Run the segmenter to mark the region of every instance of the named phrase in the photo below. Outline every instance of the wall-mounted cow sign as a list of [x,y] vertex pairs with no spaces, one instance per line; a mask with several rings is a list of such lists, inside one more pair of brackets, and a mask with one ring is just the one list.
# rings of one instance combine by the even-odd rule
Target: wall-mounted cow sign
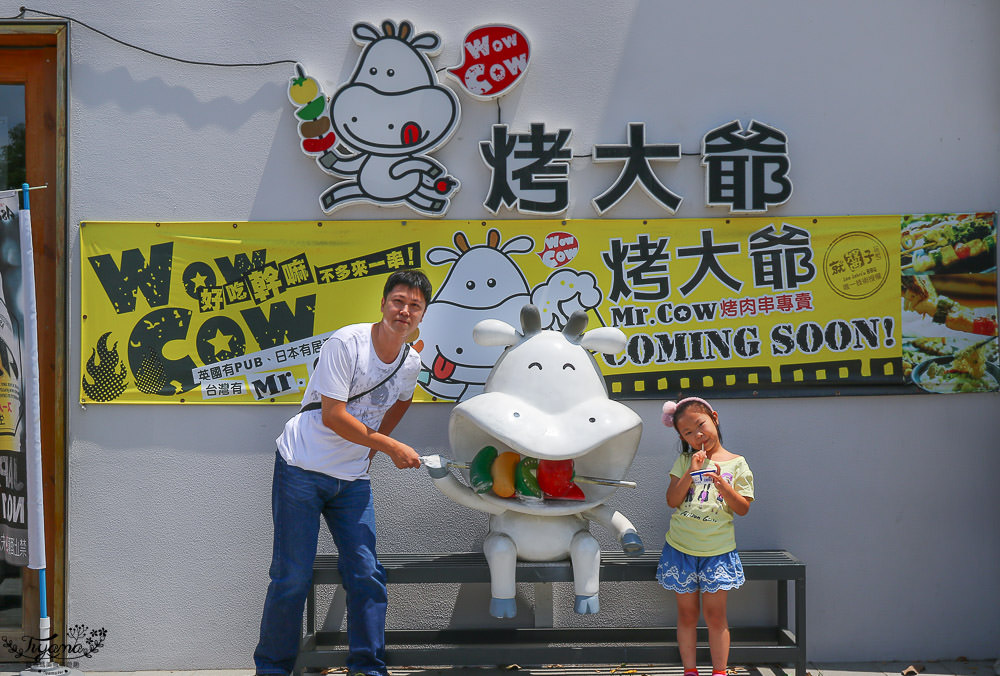
[[[426,216],[443,216],[460,184],[441,163],[426,154],[446,143],[459,125],[460,109],[458,98],[451,89],[440,84],[428,57],[440,50],[441,41],[437,33],[415,33],[407,20],[398,25],[386,19],[379,30],[367,23],[354,24],[353,37],[363,48],[351,78],[334,92],[326,119],[325,98],[309,98],[313,88],[301,68],[288,89],[293,104],[301,106],[296,115],[306,123],[316,123],[315,128],[299,123],[304,152],[314,155],[319,166],[330,175],[345,178],[320,195],[321,208],[327,213],[351,204],[364,203],[386,206],[406,206]],[[307,92],[298,91],[305,84]]]
[[[428,154],[444,145],[456,131],[461,117],[457,94],[439,81],[429,57],[438,53],[443,43],[435,32],[415,33],[411,22],[384,20],[379,29],[368,23],[355,23],[352,33],[362,50],[350,79],[336,90],[329,104],[319,85],[298,63],[287,93],[296,110],[302,151],[313,157],[324,172],[342,179],[320,195],[320,206],[326,214],[349,205],[405,206],[425,216],[445,215],[461,182]],[[499,120],[478,139],[479,155],[491,173],[483,207],[496,216],[504,207],[526,215],[557,216],[570,210],[570,163],[577,157],[591,157],[593,163],[622,162],[619,178],[590,202],[601,216],[621,202],[637,183],[661,209],[675,215],[683,199],[655,172],[651,162],[679,162],[682,158],[681,143],[647,142],[644,122],[629,122],[625,144],[594,144],[590,153],[574,154],[571,128],[546,128],[545,121],[531,122],[526,130],[515,130]],[[787,202],[792,192],[786,134],[754,119],[745,130],[737,119],[704,134],[700,161],[705,168],[706,206],[728,206],[731,213],[758,213]],[[526,35],[518,29],[504,24],[489,24],[469,30],[462,42],[462,62],[446,71],[469,96],[480,101],[492,101],[510,92],[523,78],[533,54]]]

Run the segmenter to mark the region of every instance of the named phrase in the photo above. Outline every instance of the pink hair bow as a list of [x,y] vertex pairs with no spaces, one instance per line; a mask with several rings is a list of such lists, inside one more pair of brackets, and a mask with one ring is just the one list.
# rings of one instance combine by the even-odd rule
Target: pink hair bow
[[662,420],[664,425],[668,427],[674,427],[674,419],[675,413],[678,407],[686,402],[692,401],[696,401],[705,405],[709,410],[714,412],[714,408],[705,400],[698,397],[688,397],[676,402],[668,401],[663,404],[662,411]]

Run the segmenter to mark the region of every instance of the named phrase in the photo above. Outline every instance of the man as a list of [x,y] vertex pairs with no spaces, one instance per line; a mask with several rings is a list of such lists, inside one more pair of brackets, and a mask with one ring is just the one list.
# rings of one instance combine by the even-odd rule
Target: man
[[409,270],[392,273],[384,286],[380,322],[349,325],[336,331],[324,344],[302,400],[302,410],[288,421],[278,439],[272,490],[274,537],[270,577],[254,659],[257,674],[290,674],[299,650],[304,603],[309,590],[317,544],[320,514],[326,520],[339,554],[339,567],[347,597],[349,652],[347,663],[350,674],[385,676],[384,633],[386,602],[385,573],[375,555],[375,522],[368,470],[376,451],[387,454],[397,468],[418,468],[422,462],[413,448],[389,436],[409,407],[420,367],[420,358],[404,341],[419,325],[432,294],[430,282],[421,271]]

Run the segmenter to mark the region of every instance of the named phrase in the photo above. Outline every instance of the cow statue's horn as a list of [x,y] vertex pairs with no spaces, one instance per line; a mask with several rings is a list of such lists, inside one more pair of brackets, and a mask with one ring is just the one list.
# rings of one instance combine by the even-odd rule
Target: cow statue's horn
[[577,310],[572,313],[562,331],[567,340],[574,343],[578,342],[586,327],[588,322],[587,313],[581,310]]
[[541,325],[540,312],[537,306],[530,304],[526,304],[521,308],[520,317],[522,328],[522,332],[525,337],[541,332]]

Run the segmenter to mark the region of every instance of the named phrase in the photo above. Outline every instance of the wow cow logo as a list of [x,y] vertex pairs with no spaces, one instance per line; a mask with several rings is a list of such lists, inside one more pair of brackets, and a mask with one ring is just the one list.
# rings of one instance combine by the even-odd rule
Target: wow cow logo
[[299,64],[289,86],[289,100],[296,106],[303,152],[314,157],[324,172],[343,179],[321,194],[320,205],[325,214],[352,204],[364,203],[386,206],[406,206],[426,216],[441,216],[448,210],[451,196],[461,187],[457,179],[449,175],[445,167],[426,153],[445,145],[459,124],[460,111],[459,99],[450,89],[440,84],[428,57],[440,51],[441,39],[434,33],[415,33],[412,24],[405,20],[398,25],[386,19],[379,30],[367,23],[354,24],[353,37],[363,48],[351,78],[336,90],[327,110],[323,93]]
[[[231,377],[243,381],[237,392],[228,384],[227,395],[244,394],[257,378],[263,382],[260,399],[282,394],[268,385],[279,377],[269,372],[247,381],[247,370],[263,370],[263,357],[247,354],[248,346],[265,350],[304,340],[313,351],[316,286],[337,281],[341,263],[313,268],[304,252],[279,261],[270,259],[265,248],[207,260],[184,259],[176,271],[173,241],[91,256],[87,259],[115,317],[83,316],[84,322],[98,322],[94,341],[88,345],[81,386],[85,401],[106,402],[150,394],[142,401],[176,397],[199,388],[205,381]],[[373,253],[353,261],[358,269],[371,264],[373,269],[389,268],[388,254]],[[393,265],[411,267],[402,252],[393,249]],[[195,374],[220,364],[220,376]],[[294,385],[285,375],[289,364],[282,364],[281,373],[290,392]],[[178,295],[171,296],[171,286],[176,277]],[[307,361],[305,354],[295,363]],[[349,269],[344,279],[352,278]]]
[[498,98],[513,89],[523,76],[527,68],[530,56],[530,48],[526,36],[516,28],[499,24],[478,27],[468,34],[463,43],[463,62],[458,66],[448,70],[448,74],[457,80],[469,95],[480,100],[490,100]]

